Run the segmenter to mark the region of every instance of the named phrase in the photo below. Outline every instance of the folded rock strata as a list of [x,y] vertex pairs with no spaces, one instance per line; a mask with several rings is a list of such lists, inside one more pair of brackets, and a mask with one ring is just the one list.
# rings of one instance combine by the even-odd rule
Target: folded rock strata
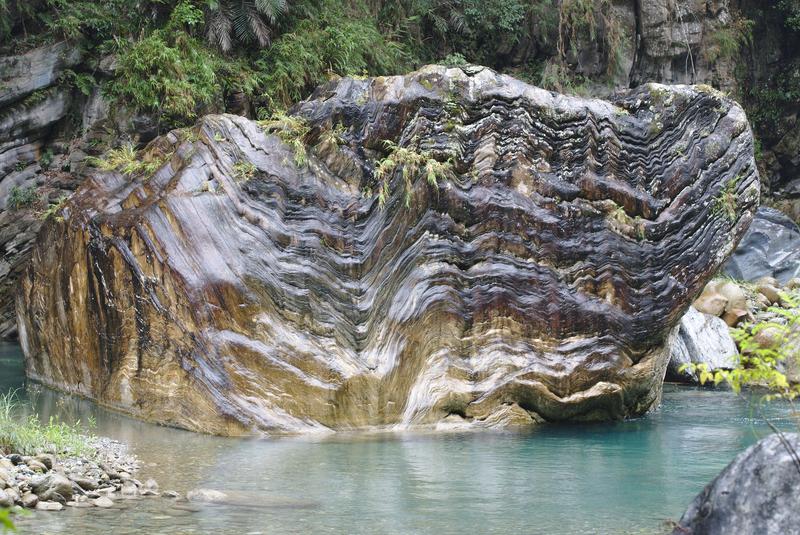
[[609,102],[556,95],[483,68],[428,67],[405,76],[331,81],[291,111],[292,118],[264,125],[231,115],[207,116],[190,132],[175,131],[151,143],[141,157],[165,163],[153,174],[96,173],[41,232],[16,303],[20,335],[30,377],[145,419],[211,433],[287,433],[372,426],[414,426],[461,418],[472,423],[615,419],[641,414],[657,402],[669,355],[664,342],[688,306],[733,249],[754,216],[759,191],[749,126],[741,107],[707,87],[646,85]]

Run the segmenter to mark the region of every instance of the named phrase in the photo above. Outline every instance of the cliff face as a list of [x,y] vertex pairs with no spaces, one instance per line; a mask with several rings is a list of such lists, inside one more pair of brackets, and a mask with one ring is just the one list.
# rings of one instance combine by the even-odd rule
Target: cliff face
[[229,434],[257,431],[279,433],[385,425],[433,424],[447,418],[487,425],[570,419],[610,419],[642,414],[658,399],[668,356],[663,344],[682,313],[735,246],[753,216],[759,189],[750,131],[742,109],[711,89],[648,85],[610,102],[558,96],[486,69],[427,68],[405,76],[341,81],[324,86],[283,120],[264,125],[231,115],[207,116],[190,132],[175,131],[153,142],[140,156],[161,165],[126,176],[116,172],[93,175],[42,232],[22,282],[16,310],[29,376],[146,419],[201,431]]

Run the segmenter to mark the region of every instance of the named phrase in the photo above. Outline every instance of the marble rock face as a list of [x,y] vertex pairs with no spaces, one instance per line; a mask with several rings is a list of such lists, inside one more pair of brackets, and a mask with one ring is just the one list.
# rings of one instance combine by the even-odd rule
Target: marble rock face
[[261,124],[231,115],[207,116],[191,131],[176,131],[156,140],[141,153],[142,161],[163,162],[159,169],[125,175],[117,172],[95,173],[41,232],[16,303],[28,376],[148,420],[215,434],[288,433],[381,426],[403,428],[456,420],[479,426],[530,421],[616,419],[641,414],[657,403],[668,359],[667,337],[692,301],[734,248],[753,217],[759,193],[750,129],[740,106],[704,87],[646,85],[609,102],[556,95],[483,68],[428,67],[405,76],[332,81],[290,111],[293,119]]

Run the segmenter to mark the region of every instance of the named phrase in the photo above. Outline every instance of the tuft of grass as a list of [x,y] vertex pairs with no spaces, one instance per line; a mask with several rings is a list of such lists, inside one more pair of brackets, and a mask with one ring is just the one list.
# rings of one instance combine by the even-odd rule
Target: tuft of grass
[[40,196],[37,190],[33,185],[25,188],[20,188],[19,186],[15,186],[10,189],[7,205],[10,210],[16,210],[34,205],[40,200]]
[[405,201],[406,207],[410,207],[411,193],[413,180],[422,173],[430,185],[436,187],[439,182],[454,177],[452,158],[443,162],[436,160],[429,151],[418,151],[412,148],[402,147],[387,139],[383,144],[389,151],[386,157],[376,162],[374,176],[379,181],[378,188],[378,199],[380,207],[384,206],[389,194],[389,183],[396,170],[401,170],[405,188]]
[[287,115],[285,112],[275,112],[270,119],[260,121],[258,123],[267,134],[272,134],[277,135],[282,142],[289,146],[294,154],[294,161],[300,167],[304,167],[307,163],[307,155],[306,142],[310,131],[310,127],[304,119],[300,117]]
[[252,179],[255,175],[257,171],[256,166],[250,162],[237,162],[233,167],[233,178],[238,182],[247,182]]
[[7,453],[17,453],[23,455],[35,455],[41,453],[52,453],[57,455],[87,457],[91,457],[97,452],[91,445],[92,437],[84,432],[80,421],[70,424],[52,416],[47,423],[42,423],[37,414],[24,416],[21,403],[16,390],[0,395],[0,452]]
[[146,150],[141,154],[137,152],[133,144],[126,144],[119,148],[110,150],[101,158],[91,158],[88,160],[90,164],[104,171],[116,171],[129,176],[141,174],[150,177],[172,157],[172,153],[163,153],[157,150]]
[[60,213],[69,197],[64,195],[57,199],[55,203],[49,203],[48,207],[39,215],[39,218],[44,221],[46,221],[53,217],[57,221],[62,222],[63,218]]
[[736,214],[738,206],[738,200],[736,191],[743,176],[739,175],[727,182],[715,199],[712,209],[712,214],[721,214],[725,216],[728,221],[732,222],[736,220]]

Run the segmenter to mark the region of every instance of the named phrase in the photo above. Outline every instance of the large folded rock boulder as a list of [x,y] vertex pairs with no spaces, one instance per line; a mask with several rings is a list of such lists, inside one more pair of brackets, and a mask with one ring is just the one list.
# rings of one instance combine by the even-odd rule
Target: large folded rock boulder
[[502,421],[511,407],[536,421],[613,419],[642,414],[657,402],[669,356],[666,339],[691,302],[731,252],[753,218],[759,191],[750,130],[742,109],[716,91],[700,87],[647,85],[608,102],[556,95],[483,68],[448,69],[434,66],[404,76],[337,80],[322,87],[285,117],[261,124],[231,115],[207,116],[191,131],[176,131],[153,142],[122,172],[96,173],[41,232],[17,302],[19,328],[29,377],[149,420],[214,433],[281,433],[388,425],[433,425],[453,415],[475,423]]
[[774,434],[761,440],[740,454],[696,497],[684,514],[674,531],[673,535],[723,535],[733,533],[769,535],[800,535],[800,520],[797,513],[797,505],[800,501],[800,435],[792,432],[780,435]]
[[751,226],[729,260],[724,266],[723,271],[733,278],[746,281],[755,281],[764,277],[774,277],[780,284],[785,284],[793,278],[800,277],[800,227],[786,215],[772,208],[762,207],[759,208]]

